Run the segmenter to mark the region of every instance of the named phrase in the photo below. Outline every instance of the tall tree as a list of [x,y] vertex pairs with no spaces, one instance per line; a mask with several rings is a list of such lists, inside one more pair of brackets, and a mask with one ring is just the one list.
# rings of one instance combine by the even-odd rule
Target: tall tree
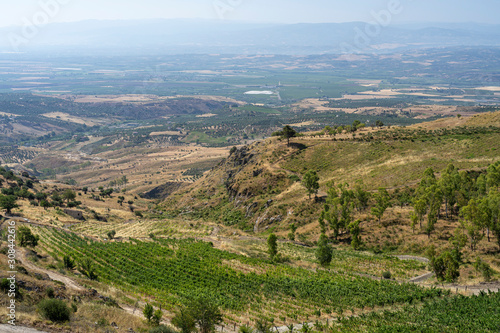
[[492,232],[497,238],[498,245],[500,248],[500,192],[494,190],[490,190],[488,194],[487,201],[489,207],[490,215],[490,220],[488,224]]
[[432,185],[426,189],[426,193],[428,209],[426,232],[430,239],[430,234],[434,231],[439,215],[442,202],[443,195],[441,189],[436,185]]
[[271,233],[267,239],[268,251],[271,260],[275,260],[274,259],[278,253],[278,251],[277,236],[273,233]]
[[215,326],[222,322],[222,314],[218,306],[211,299],[207,297],[202,295],[190,301],[187,306],[188,311],[193,318],[199,329],[199,333],[211,333],[215,332]]
[[321,214],[322,218],[327,221],[334,234],[334,238],[337,239],[341,229],[345,229],[352,222],[354,209],[354,195],[353,191],[348,189],[348,184],[340,184],[338,187],[331,183],[329,188],[327,191],[327,196],[326,203]]
[[438,185],[442,192],[445,203],[445,209],[447,219],[449,216],[449,210],[453,213],[453,208],[456,203],[457,199],[457,192],[460,186],[460,176],[458,171],[453,164],[449,164],[445,170],[442,173],[441,177],[438,182]]
[[39,237],[32,234],[31,230],[28,227],[24,226],[20,226],[18,230],[18,237],[19,243],[21,247],[25,247],[27,246],[34,247],[38,245]]
[[362,181],[357,181],[353,191],[356,203],[356,207],[358,211],[362,211],[366,209],[368,205],[368,202],[370,198],[370,194],[369,192],[365,190],[364,185]]
[[463,222],[469,236],[470,240],[470,247],[472,251],[475,251],[479,242],[480,242],[483,236],[482,230],[486,224],[485,217],[481,211],[479,207],[478,203],[476,199],[471,199],[468,205],[461,209],[460,213],[464,220]]
[[273,136],[279,136],[283,139],[286,139],[287,141],[287,146],[291,145],[290,144],[290,139],[297,136],[298,134],[291,126],[287,125],[285,125],[281,131],[276,131],[278,132],[273,133]]
[[375,195],[376,205],[371,209],[371,213],[376,217],[377,217],[380,223],[381,219],[387,208],[391,206],[390,200],[390,196],[386,189],[381,187]]
[[180,330],[180,333],[190,333],[195,332],[196,328],[196,323],[189,309],[185,307],[182,307],[175,315],[171,320],[172,324]]
[[150,323],[154,313],[154,309],[152,305],[148,303],[147,303],[144,308],[143,310],[143,314],[147,321]]
[[302,180],[302,185],[306,188],[310,199],[312,194],[315,194],[316,197],[319,187],[319,178],[315,170],[310,170],[308,171],[307,171]]
[[12,211],[12,209],[18,208],[17,199],[14,195],[4,195],[0,194],[0,207],[3,209],[5,209],[7,214],[10,214]]
[[500,160],[495,163],[490,165],[487,169],[487,174],[486,178],[488,187],[491,188],[496,188],[500,187]]
[[63,192],[62,196],[68,203],[76,198],[76,196],[75,192],[70,189],[67,189]]
[[351,235],[351,245],[354,250],[358,250],[362,244],[361,238],[360,236],[361,230],[360,226],[361,220],[357,220],[355,221],[350,223],[348,227],[349,231]]
[[322,233],[318,241],[317,246],[318,246],[316,250],[316,257],[321,265],[321,266],[325,267],[329,265],[332,259],[333,252],[332,247],[328,244],[328,240],[327,236],[323,233]]
[[427,203],[425,197],[424,198],[420,197],[421,198],[414,198],[414,215],[417,219],[418,220],[420,229],[422,228],[422,222],[424,219],[425,215],[427,212]]

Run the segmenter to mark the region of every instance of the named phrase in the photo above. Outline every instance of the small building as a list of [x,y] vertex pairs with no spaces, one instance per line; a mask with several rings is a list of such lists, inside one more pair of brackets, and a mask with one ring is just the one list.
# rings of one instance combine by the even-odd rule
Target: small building
[[83,212],[78,210],[66,209],[64,209],[64,213],[76,219],[80,220],[84,220]]

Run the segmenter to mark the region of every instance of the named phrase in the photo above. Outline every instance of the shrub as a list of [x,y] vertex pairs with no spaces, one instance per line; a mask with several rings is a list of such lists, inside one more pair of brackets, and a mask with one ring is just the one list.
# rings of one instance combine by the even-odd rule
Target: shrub
[[391,279],[392,275],[390,271],[385,271],[384,273],[383,271],[382,277],[385,279]]
[[46,289],[46,295],[50,298],[54,298],[55,294],[54,289],[50,287]]
[[64,322],[70,320],[70,310],[66,304],[62,301],[57,299],[46,299],[41,301],[38,305],[38,309],[43,318],[50,320],[54,322]]
[[75,262],[68,256],[66,255],[63,257],[64,267],[67,269],[71,270],[75,268]]
[[177,331],[173,328],[169,326],[162,325],[151,329],[149,332],[150,333],[177,333]]

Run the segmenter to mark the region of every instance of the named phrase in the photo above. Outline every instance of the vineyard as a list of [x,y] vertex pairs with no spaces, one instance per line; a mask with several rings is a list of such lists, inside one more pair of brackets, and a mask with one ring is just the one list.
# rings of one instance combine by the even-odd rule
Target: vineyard
[[[229,241],[219,237],[210,237],[213,227],[197,223],[188,223],[182,220],[163,219],[165,220],[145,220],[134,223],[111,223],[89,222],[77,224],[70,227],[73,232],[93,238],[105,237],[110,231],[116,231],[116,237],[122,238],[149,239],[151,234],[161,237],[178,238],[185,238],[189,237],[198,239],[202,238],[214,242],[222,242],[226,248],[230,247],[232,252],[243,254],[250,257],[267,258],[267,244],[261,239],[249,237],[233,238]],[[427,273],[426,265],[413,260],[403,261],[393,257],[381,255],[376,255],[366,252],[355,251],[339,246],[334,253],[331,265],[337,270],[354,272],[364,274],[369,274],[381,277],[385,271],[390,271],[394,278],[407,280],[413,277]],[[289,242],[281,242],[279,251],[286,257],[300,265],[313,265],[317,262],[314,248],[302,246]]]
[[423,306],[405,306],[401,311],[395,312],[385,311],[381,313],[373,312],[367,315],[339,320],[332,328],[332,332],[472,332],[476,333],[483,332],[498,332],[500,325],[500,293],[487,294],[482,292],[480,295],[469,297],[459,296],[437,300],[425,301]]
[[53,229],[35,228],[35,232],[39,234],[45,250],[54,257],[60,259],[66,254],[79,261],[89,258],[93,261],[99,280],[129,292],[146,295],[167,310],[173,310],[188,298],[201,294],[210,295],[225,311],[226,321],[241,322],[242,318],[257,318],[263,315],[275,318],[277,323],[286,323],[287,317],[295,322],[348,313],[358,313],[364,309],[391,306],[395,304],[410,304],[441,296],[444,291],[436,289],[424,289],[412,284],[367,278],[339,270],[333,272],[325,270],[314,271],[282,264],[273,266],[268,260],[252,258],[216,249],[211,243],[192,240],[156,239],[152,242],[132,239],[128,242],[101,242]]

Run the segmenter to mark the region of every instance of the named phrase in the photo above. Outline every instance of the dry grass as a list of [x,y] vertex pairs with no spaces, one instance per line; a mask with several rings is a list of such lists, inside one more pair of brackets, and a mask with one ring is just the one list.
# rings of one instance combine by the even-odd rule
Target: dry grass
[[55,97],[79,103],[147,103],[155,101],[155,102],[181,98],[194,98],[202,100],[234,103],[239,105],[243,105],[247,103],[235,99],[221,96],[201,95],[187,95],[165,96],[161,96],[141,94],[128,94],[124,95],[101,95],[97,96],[93,95],[52,95]]
[[466,125],[469,126],[500,126],[500,111],[496,111],[498,112],[490,112],[485,114],[477,115],[468,119]]
[[74,123],[79,124],[83,124],[89,126],[95,126],[104,124],[110,121],[109,120],[104,120],[104,119],[99,121],[94,118],[94,119],[85,118],[81,117],[73,116],[69,114],[61,112],[54,112],[50,113],[42,114],[42,116],[49,118],[60,119],[60,120]]

